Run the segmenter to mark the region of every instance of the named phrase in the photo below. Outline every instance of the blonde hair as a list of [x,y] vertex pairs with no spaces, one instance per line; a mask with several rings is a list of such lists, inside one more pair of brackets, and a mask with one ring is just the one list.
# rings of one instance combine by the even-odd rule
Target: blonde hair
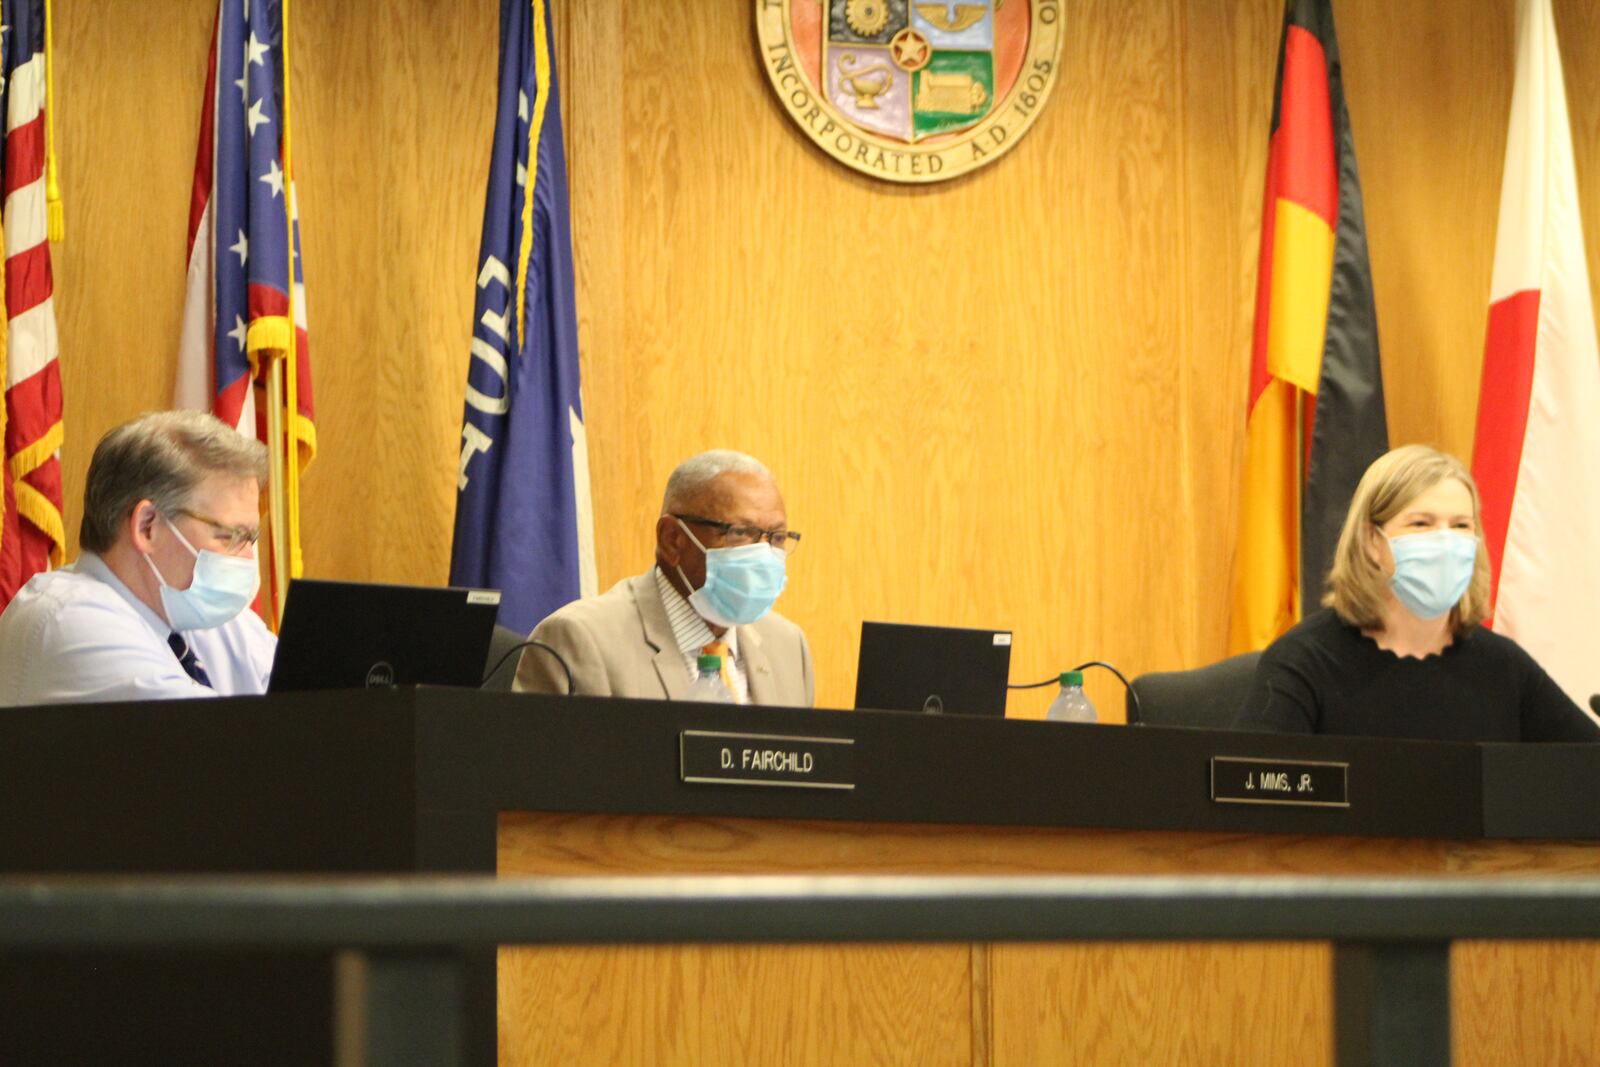
[[1337,544],[1323,604],[1333,609],[1345,623],[1365,629],[1382,629],[1389,578],[1366,550],[1373,532],[1405,510],[1417,497],[1449,477],[1465,485],[1471,497],[1474,526],[1479,538],[1473,576],[1467,590],[1450,614],[1451,629],[1458,637],[1467,634],[1488,616],[1490,604],[1490,566],[1482,538],[1480,497],[1469,470],[1453,456],[1425,445],[1406,445],[1386,453],[1368,467],[1356,489]]

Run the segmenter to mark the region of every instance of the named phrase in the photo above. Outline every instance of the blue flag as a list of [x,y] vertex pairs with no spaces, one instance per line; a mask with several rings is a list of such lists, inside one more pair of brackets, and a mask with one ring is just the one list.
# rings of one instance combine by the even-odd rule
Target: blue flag
[[503,590],[499,622],[525,634],[548,613],[595,588],[587,456],[581,399],[568,196],[552,35],[545,0],[502,0],[498,106],[481,242],[458,479],[458,494],[450,584]]

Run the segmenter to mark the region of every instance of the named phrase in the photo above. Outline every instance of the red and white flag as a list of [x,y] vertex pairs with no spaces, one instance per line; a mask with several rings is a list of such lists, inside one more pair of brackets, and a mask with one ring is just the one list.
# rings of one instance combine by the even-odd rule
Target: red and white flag
[[1484,534],[1493,567],[1495,587],[1494,629],[1518,641],[1583,708],[1600,688],[1600,351],[1584,248],[1563,72],[1550,0],[1520,0],[1518,11],[1516,67],[1472,470],[1482,496]]

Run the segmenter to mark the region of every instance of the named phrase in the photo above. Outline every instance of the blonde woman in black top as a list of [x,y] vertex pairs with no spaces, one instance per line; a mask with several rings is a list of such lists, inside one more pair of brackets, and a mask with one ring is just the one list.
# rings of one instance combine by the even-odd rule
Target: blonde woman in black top
[[1325,733],[1467,741],[1600,741],[1600,729],[1517,643],[1480,625],[1489,613],[1490,568],[1480,532],[1480,499],[1470,474],[1456,458],[1426,446],[1410,445],[1389,452],[1370,465],[1357,488],[1338,543],[1322,608],[1288,631],[1264,652],[1237,727],[1248,730]]

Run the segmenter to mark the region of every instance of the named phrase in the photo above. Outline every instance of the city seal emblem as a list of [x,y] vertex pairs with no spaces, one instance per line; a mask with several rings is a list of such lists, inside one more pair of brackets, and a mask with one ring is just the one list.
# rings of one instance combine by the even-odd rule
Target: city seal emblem
[[925,183],[955,178],[993,161],[1016,144],[1042,111],[1056,79],[1060,48],[1062,0],[754,0],[762,63],[784,109],[817,145],[834,158],[863,173],[894,182]]

